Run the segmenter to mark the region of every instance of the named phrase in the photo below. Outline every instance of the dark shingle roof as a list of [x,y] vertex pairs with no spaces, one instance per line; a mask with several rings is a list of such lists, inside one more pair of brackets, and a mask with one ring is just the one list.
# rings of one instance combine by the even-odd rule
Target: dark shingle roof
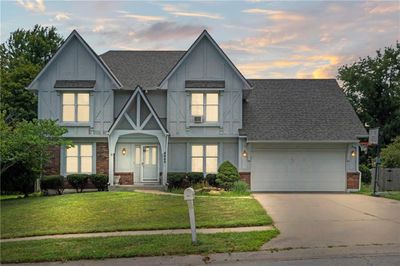
[[55,88],[93,88],[95,85],[96,81],[94,80],[56,80],[54,87]]
[[145,89],[147,88],[156,87],[175,65],[186,51],[109,51],[99,56],[105,61],[105,62],[114,74],[123,85],[125,89],[134,89],[138,84]]
[[251,80],[249,80],[254,87],[243,106],[243,128],[240,133],[247,136],[249,140],[283,140],[328,141],[355,140],[357,136],[367,134],[355,112],[337,83],[335,79],[257,79]]

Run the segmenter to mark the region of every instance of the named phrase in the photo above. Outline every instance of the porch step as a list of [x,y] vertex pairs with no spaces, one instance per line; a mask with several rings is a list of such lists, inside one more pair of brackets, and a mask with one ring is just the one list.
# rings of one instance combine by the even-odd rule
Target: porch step
[[109,191],[126,191],[145,190],[156,190],[165,191],[166,187],[162,185],[158,184],[148,184],[142,185],[137,184],[139,185],[117,185],[111,186],[109,187]]

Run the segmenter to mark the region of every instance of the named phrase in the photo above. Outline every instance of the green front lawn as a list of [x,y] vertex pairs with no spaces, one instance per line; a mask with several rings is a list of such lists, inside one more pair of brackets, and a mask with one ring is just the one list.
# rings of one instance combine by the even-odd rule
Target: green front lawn
[[[133,192],[93,192],[47,197],[39,197],[5,200],[1,201],[1,238],[8,238],[39,235],[109,231],[140,230],[184,228],[189,228],[187,205],[181,196],[161,195]],[[233,198],[199,197],[195,199],[196,226],[205,228],[267,225],[273,222],[259,203],[254,198]]]
[[235,233],[198,234],[198,245],[191,245],[191,238],[190,234],[173,235],[158,235],[136,236],[86,238],[66,239],[60,239],[29,241],[23,241],[2,243],[1,248],[1,263],[22,262],[29,262],[88,259],[97,259],[121,257],[152,256],[195,254],[204,254],[226,252],[256,251],[265,243],[280,233],[276,230],[270,231],[266,231]]

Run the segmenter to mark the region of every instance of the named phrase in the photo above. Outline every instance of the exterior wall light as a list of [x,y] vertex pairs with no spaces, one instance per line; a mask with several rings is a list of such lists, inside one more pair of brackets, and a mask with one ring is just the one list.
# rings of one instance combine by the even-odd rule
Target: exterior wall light
[[247,151],[245,150],[243,150],[242,155],[243,157],[247,157],[248,155]]
[[125,147],[124,149],[123,147],[122,151],[122,155],[125,156],[127,152]]
[[354,157],[356,156],[356,152],[354,150],[351,152],[351,156]]

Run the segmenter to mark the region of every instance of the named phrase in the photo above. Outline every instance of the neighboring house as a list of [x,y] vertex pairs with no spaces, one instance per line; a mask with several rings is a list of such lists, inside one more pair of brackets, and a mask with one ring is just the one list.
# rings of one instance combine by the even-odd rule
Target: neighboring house
[[77,32],[73,31],[58,51],[28,87],[38,93],[38,115],[40,119],[54,119],[68,128],[67,137],[73,140],[75,147],[68,149],[56,148],[48,173],[66,175],[72,173],[108,173],[111,185],[133,185],[137,186],[166,185],[168,172],[192,172],[215,173],[222,162],[228,160],[237,166],[243,179],[250,183],[252,191],[346,191],[359,188],[360,174],[358,167],[358,155],[359,137],[365,136],[366,132],[353,109],[334,79],[246,79],[205,30],[187,51],[110,51],[98,56]]

